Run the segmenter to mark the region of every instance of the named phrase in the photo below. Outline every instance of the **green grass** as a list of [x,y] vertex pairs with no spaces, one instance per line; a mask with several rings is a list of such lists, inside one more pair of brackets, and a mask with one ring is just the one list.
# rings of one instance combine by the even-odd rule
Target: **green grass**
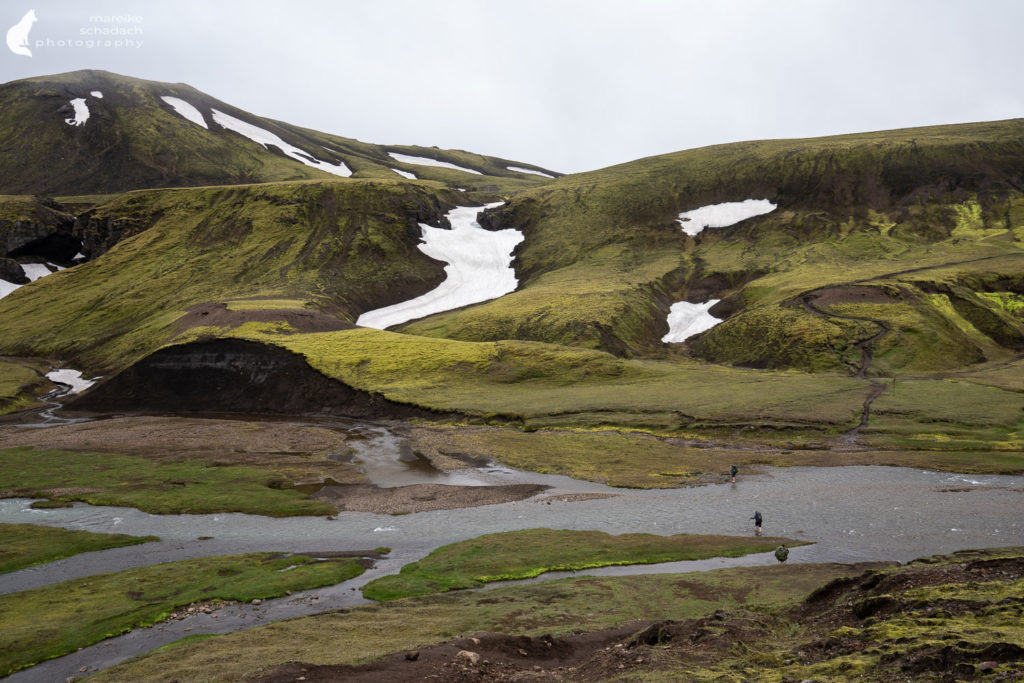
[[96,505],[126,506],[157,514],[240,512],[277,517],[297,515],[335,514],[337,510],[329,504],[308,499],[305,495],[291,488],[290,481],[265,470],[242,466],[215,467],[201,462],[156,462],[137,456],[45,450],[24,447],[0,450],[0,490],[8,497],[40,497],[63,501],[81,501]]
[[35,393],[50,383],[39,370],[23,363],[4,360],[0,360],[0,415],[29,407],[36,402]]
[[132,545],[161,540],[154,536],[133,536],[122,534],[107,534],[40,526],[28,524],[5,524],[0,524],[0,573],[5,573],[85,552]]
[[67,653],[129,630],[162,621],[174,610],[199,601],[221,600],[245,602],[284,595],[288,591],[302,590],[339,583],[359,575],[365,570],[356,560],[348,559],[319,561],[305,556],[264,553],[201,558],[91,576],[31,590],[0,596],[0,676]]
[[312,367],[359,389],[378,392],[393,400],[439,410],[453,410],[479,417],[527,424],[541,418],[565,425],[590,425],[601,420],[670,429],[699,422],[853,425],[867,387],[863,382],[845,377],[788,372],[753,372],[683,360],[673,362],[627,361],[602,352],[528,342],[463,342],[364,329],[302,334],[268,334],[261,326],[248,325],[231,330],[229,336],[275,344],[305,356]]
[[734,557],[774,549],[781,543],[800,546],[804,543],[787,539],[696,535],[661,536],[650,534],[624,534],[616,536],[601,532],[539,529],[490,534],[438,548],[422,560],[403,566],[399,574],[382,577],[368,583],[361,589],[366,598],[383,601],[476,587],[495,581],[531,578],[550,571],[564,571],[616,565],[647,564],[718,557]]

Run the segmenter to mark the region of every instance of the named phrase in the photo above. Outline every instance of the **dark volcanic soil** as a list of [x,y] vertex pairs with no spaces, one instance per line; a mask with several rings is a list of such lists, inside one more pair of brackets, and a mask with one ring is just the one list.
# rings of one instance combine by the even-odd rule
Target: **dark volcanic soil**
[[321,666],[298,663],[286,663],[254,681],[265,683],[293,682],[302,677],[308,682],[409,683],[428,680],[449,681],[557,681],[571,677],[575,667],[593,656],[594,652],[620,640],[627,639],[646,624],[631,624],[621,628],[587,633],[561,638],[546,636],[537,638],[489,633],[482,633],[472,637],[455,639],[419,650],[393,654],[381,660],[358,666],[339,665]]
[[180,333],[197,326],[210,326],[234,328],[248,322],[286,322],[298,332],[319,332],[352,329],[356,326],[319,311],[300,309],[248,310],[229,311],[225,303],[208,303],[191,307],[177,322]]
[[377,394],[359,390],[324,375],[312,368],[302,356],[280,348],[237,339],[217,339],[173,346],[159,350],[65,406],[67,410],[100,413],[139,413],[332,415],[368,419],[423,417],[438,417],[437,413],[413,406],[392,402]]

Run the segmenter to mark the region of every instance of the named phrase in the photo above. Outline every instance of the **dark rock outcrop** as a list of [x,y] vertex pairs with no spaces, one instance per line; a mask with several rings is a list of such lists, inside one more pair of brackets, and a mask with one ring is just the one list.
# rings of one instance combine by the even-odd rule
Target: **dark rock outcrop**
[[302,356],[280,348],[237,339],[219,339],[167,347],[154,353],[83,395],[65,407],[73,411],[145,413],[226,413],[302,415],[318,414],[363,418],[399,418],[437,416],[431,411],[390,401],[379,394],[358,390],[313,370]]
[[30,281],[19,263],[11,259],[4,258],[0,258],[0,280],[4,280],[11,283],[21,285],[26,284]]

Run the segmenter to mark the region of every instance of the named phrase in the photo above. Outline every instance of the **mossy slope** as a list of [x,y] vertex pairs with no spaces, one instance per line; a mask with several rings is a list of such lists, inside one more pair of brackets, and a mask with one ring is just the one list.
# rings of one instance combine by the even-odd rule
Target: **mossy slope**
[[[890,370],[955,367],[1016,351],[1024,339],[1020,321],[984,295],[1018,294],[1019,282],[993,282],[992,273],[1013,273],[1021,270],[1024,200],[1018,189],[1024,176],[1024,119],[999,122],[891,131],[814,139],[746,142],[685,151],[562,178],[514,196],[508,204],[485,214],[489,226],[523,229],[526,239],[516,252],[521,290],[497,300],[459,311],[439,314],[403,327],[407,332],[472,340],[514,338],[566,343],[627,354],[662,354],[668,304],[680,300],[725,299],[713,312],[729,319],[690,344],[698,354],[713,361],[765,367],[795,367],[813,370],[845,368],[857,342],[870,335],[870,326],[812,314],[798,305],[801,293],[867,279],[904,288],[902,300],[914,310],[886,313],[882,318],[917,317],[904,326],[903,346],[912,346],[907,357],[890,359]],[[692,239],[682,233],[675,219],[680,212],[714,203],[764,197],[778,203],[777,211],[724,229],[709,229]],[[935,334],[957,351],[942,359],[919,338]],[[956,290],[949,306],[925,296],[938,286]],[[944,268],[944,276],[915,285],[933,273],[905,271]],[[959,322],[957,315],[971,321],[972,329]]]
[[[0,86],[0,147],[6,151],[0,163],[0,192],[12,194],[77,195],[118,192],[132,189],[328,178],[333,176],[220,127],[212,118],[212,108],[270,132],[314,158],[336,164],[344,161],[355,177],[399,179],[392,166],[414,171],[419,179],[470,189],[518,189],[544,183],[544,177],[508,171],[508,165],[531,166],[527,164],[454,150],[413,147],[386,147],[307,129],[250,114],[183,84],[159,83],[92,69],[13,81]],[[480,175],[427,166],[399,164],[387,155],[388,149],[442,160],[479,171]],[[164,95],[180,98],[203,113],[206,129],[182,117],[161,99]],[[70,100],[84,97],[91,116],[83,126],[66,125]],[[91,91],[101,91],[103,98],[90,96]]]
[[0,343],[5,352],[70,357],[100,371],[123,367],[164,344],[184,329],[175,322],[195,305],[248,299],[290,299],[285,308],[307,307],[310,315],[319,311],[335,323],[354,319],[362,310],[394,303],[434,287],[443,277],[442,265],[417,250],[421,222],[435,223],[443,218],[444,206],[433,191],[404,181],[330,181],[132,192],[96,210],[95,215],[130,223],[122,227],[126,238],[101,258],[26,285],[0,301],[0,316],[5,332]]

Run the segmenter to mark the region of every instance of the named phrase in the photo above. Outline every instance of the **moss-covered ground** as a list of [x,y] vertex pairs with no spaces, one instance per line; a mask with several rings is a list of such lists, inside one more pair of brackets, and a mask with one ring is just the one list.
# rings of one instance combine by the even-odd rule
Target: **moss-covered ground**
[[280,596],[291,590],[301,590],[338,583],[362,574],[364,567],[354,559],[317,560],[306,556],[265,553],[208,557],[91,576],[31,590],[0,596],[0,677],[43,660],[62,655],[114,635],[163,620],[174,610],[196,602],[219,600],[247,602],[253,600]]
[[74,555],[79,553],[138,544],[160,540],[154,536],[134,536],[123,534],[108,534],[48,527],[26,524],[13,524],[5,523],[0,525],[0,574]]
[[[452,677],[465,674],[483,680],[515,680],[514,676],[585,681],[716,681],[865,680],[869,681],[1016,680],[1024,673],[1024,637],[1020,628],[1024,599],[1024,550],[1007,548],[928,558],[902,566],[804,565],[725,569],[695,574],[570,579],[482,592],[429,596],[276,623],[266,627],[199,641],[187,641],[97,675],[99,681],[129,680],[292,680],[301,666],[325,678],[351,672],[341,665],[361,663],[382,675],[400,666],[405,675]],[[469,666],[456,656],[458,649],[480,650],[484,661]],[[602,638],[602,630],[631,623],[631,627]],[[418,651],[417,665],[403,658],[401,652]]]
[[36,395],[51,385],[39,368],[29,362],[0,359],[0,415],[25,409],[38,404]]
[[484,632],[556,636],[611,627],[636,620],[703,616],[724,608],[784,602],[800,598],[824,582],[859,571],[844,565],[782,565],[765,568],[739,568],[689,574],[616,577],[583,577],[479,592],[433,595],[279,622],[263,627],[197,642],[188,642],[96,674],[95,681],[146,680],[158,681],[239,680],[264,674],[286,661],[326,664],[363,663],[396,651],[417,649],[444,639]]
[[[13,81],[0,87],[0,102],[7,113],[4,126],[0,126],[0,142],[10,151],[9,162],[0,160],[3,179],[0,191],[19,194],[68,195],[73,201],[81,195],[109,193],[148,187],[168,187],[337,178],[213,123],[213,108],[269,132],[312,157],[334,164],[344,162],[355,178],[400,178],[391,168],[414,171],[422,184],[490,192],[507,192],[543,184],[544,177],[510,171],[508,165],[530,166],[524,163],[455,150],[414,147],[388,147],[308,129],[245,112],[185,84],[156,82],[95,70],[85,70]],[[62,116],[51,114],[68,102],[68,93],[85,93],[94,90],[103,91],[103,99],[89,98],[89,109],[106,123],[82,136],[69,136]],[[445,161],[476,170],[480,175],[442,168],[399,163],[387,155],[388,150]],[[189,123],[160,98],[168,95],[185,100],[204,113],[209,127]],[[61,174],[51,173],[54,158],[63,163]]]
[[594,567],[655,563],[703,559],[710,557],[733,557],[772,550],[783,543],[794,546],[806,543],[783,538],[763,537],[756,538],[683,534],[671,536],[644,534],[611,535],[603,532],[540,529],[491,534],[438,548],[422,560],[403,566],[399,574],[380,577],[361,588],[365,597],[382,601],[476,587],[495,581],[529,578],[551,571],[581,570]]
[[65,503],[80,501],[96,505],[128,506],[156,514],[235,512],[275,516],[335,514],[337,510],[327,503],[312,500],[292,487],[292,481],[272,472],[245,466],[215,466],[201,462],[157,462],[138,456],[46,450],[20,447],[0,451],[0,493],[5,497],[37,497]]

